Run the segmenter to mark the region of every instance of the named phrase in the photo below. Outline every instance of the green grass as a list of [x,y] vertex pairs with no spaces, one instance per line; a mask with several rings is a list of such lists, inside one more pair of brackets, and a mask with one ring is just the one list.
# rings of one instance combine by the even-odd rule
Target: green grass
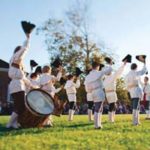
[[50,128],[46,128],[40,129],[37,128],[31,129],[9,130],[5,129],[5,125],[9,118],[4,116],[4,117],[0,116],[0,150],[104,150],[108,149],[113,150],[150,150],[150,121],[144,119],[145,115],[141,115],[141,120],[142,126],[132,126],[131,121],[131,115],[116,115],[116,123],[112,124],[107,121],[107,115],[103,115],[103,130],[95,130],[93,123],[89,123],[87,120],[87,116],[75,116],[73,122],[67,122],[67,116],[63,116],[59,118],[54,116],[54,127]]

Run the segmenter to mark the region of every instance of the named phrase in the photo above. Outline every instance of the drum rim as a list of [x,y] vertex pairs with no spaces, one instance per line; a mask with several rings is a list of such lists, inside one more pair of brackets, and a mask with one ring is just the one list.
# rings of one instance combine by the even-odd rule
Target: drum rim
[[26,96],[26,102],[28,109],[32,112],[30,113],[36,114],[42,116],[49,115],[53,113],[53,112],[46,114],[42,114],[38,112],[35,111],[30,105],[27,100],[28,98],[27,99],[28,94],[32,92],[33,91],[41,91],[48,95],[53,101],[54,103],[54,100],[52,96],[50,94],[43,90],[39,89],[34,89],[30,90]]

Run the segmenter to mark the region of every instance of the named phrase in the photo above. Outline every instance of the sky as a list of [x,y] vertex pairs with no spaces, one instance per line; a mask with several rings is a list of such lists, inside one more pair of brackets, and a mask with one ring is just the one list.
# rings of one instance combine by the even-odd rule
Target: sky
[[[147,65],[150,72],[150,52],[149,54],[150,46],[150,10],[149,8],[150,4],[150,0],[90,0],[90,10],[91,26],[93,34],[100,40],[104,41],[107,46],[113,48],[114,53],[118,55],[117,62],[121,62],[122,58],[127,54],[131,54],[134,57],[139,54],[147,54]],[[65,12],[72,3],[73,0],[10,0],[0,0],[0,21],[1,19],[0,28],[0,58],[8,62],[12,55],[14,48],[18,45],[22,44],[25,38],[25,36],[20,25],[20,21],[25,20],[30,21],[34,23],[38,26],[40,26],[51,16],[62,18]],[[37,36],[35,30],[34,30],[31,37],[31,46],[29,51],[25,58],[25,65],[28,72],[29,70],[29,60],[34,59],[41,65],[49,63],[49,57],[45,47],[44,40],[42,36]],[[137,62],[134,58],[132,62]],[[141,68],[141,63],[138,63]],[[129,67],[126,68],[129,69]]]

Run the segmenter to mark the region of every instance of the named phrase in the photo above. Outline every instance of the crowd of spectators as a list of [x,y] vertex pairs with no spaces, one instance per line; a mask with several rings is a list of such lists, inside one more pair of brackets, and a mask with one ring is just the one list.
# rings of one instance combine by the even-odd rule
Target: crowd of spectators
[[[131,114],[132,112],[132,110],[131,105],[127,104],[129,105],[119,102],[117,102],[116,105],[116,114]],[[10,115],[13,109],[13,104],[10,100],[10,102],[1,103],[0,101],[0,115]],[[86,102],[84,103],[80,104],[82,103],[77,104],[76,109],[75,115],[76,114],[87,114],[87,112],[88,106]],[[109,109],[109,107],[107,103],[104,103],[103,110],[103,114],[107,114]],[[69,106],[67,103],[64,109],[63,114],[68,114]],[[141,104],[140,107],[140,113],[143,114],[145,113],[145,109],[144,105]],[[94,111],[94,108],[93,109]]]

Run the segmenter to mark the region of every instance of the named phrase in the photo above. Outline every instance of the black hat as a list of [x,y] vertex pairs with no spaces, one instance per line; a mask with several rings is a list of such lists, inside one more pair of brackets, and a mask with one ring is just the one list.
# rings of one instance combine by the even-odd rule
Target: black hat
[[81,75],[81,74],[84,72],[79,69],[81,68],[76,67],[76,75],[77,77]]
[[66,83],[66,79],[63,77],[61,77],[60,80],[60,84],[63,85]]
[[[109,64],[111,63],[112,59],[108,57],[105,57],[105,61]],[[113,63],[114,65],[114,62]]]
[[145,63],[146,55],[137,55],[136,58],[138,61]]
[[29,22],[25,21],[21,21],[22,29],[23,27],[24,32],[28,34],[32,32],[32,31],[36,26],[33,24]]
[[62,67],[62,61],[58,56],[51,65],[54,67],[59,68],[61,65]]
[[31,67],[35,67],[39,64],[33,60],[30,60],[30,65]]
[[106,65],[103,64],[98,65],[100,66],[99,70],[103,70],[101,69]]
[[36,70],[35,68],[35,73],[40,73],[41,75],[42,71],[42,67],[41,66],[37,66]]
[[129,63],[133,62],[132,61],[132,56],[129,54],[123,58],[122,61],[122,62],[127,61]]

